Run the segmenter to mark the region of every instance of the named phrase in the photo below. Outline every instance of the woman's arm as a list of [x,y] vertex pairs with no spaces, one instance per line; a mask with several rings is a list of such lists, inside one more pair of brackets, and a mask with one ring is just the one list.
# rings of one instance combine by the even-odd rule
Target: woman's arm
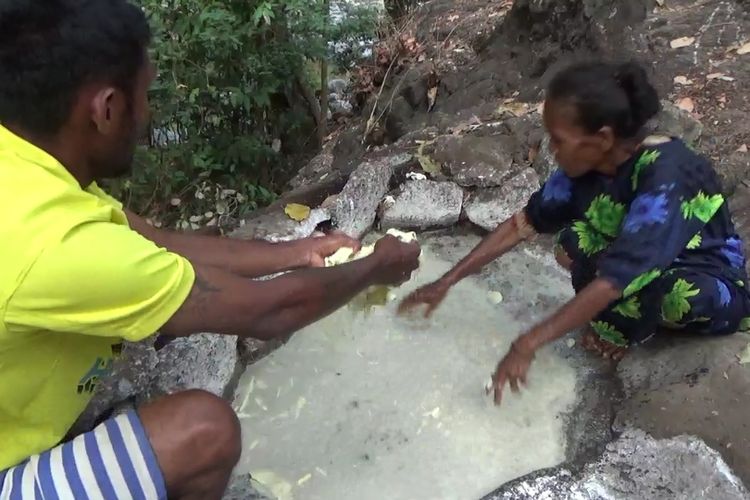
[[549,343],[560,338],[570,332],[585,326],[611,304],[622,296],[622,291],[609,281],[602,278],[597,278],[547,320],[537,325],[528,332],[518,338],[512,345],[510,350],[500,362],[492,379],[492,385],[488,390],[494,391],[495,404],[500,404],[504,387],[507,382],[515,393],[519,390],[519,382],[525,384],[528,370],[537,350]]
[[535,231],[529,223],[525,211],[521,211],[501,224],[481,241],[472,251],[455,266],[438,280],[417,290],[408,296],[400,305],[399,312],[403,312],[423,304],[427,306],[425,315],[429,316],[442,301],[450,288],[466,277],[479,272],[486,265],[509,251],[522,241],[534,235]]

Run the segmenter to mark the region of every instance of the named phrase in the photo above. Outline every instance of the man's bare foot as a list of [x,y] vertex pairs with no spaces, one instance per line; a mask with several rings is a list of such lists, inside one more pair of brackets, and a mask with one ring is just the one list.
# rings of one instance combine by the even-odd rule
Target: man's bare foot
[[581,344],[584,349],[599,355],[606,359],[610,359],[618,363],[623,358],[627,351],[627,347],[618,346],[609,342],[602,340],[596,332],[592,328],[587,328],[582,337]]

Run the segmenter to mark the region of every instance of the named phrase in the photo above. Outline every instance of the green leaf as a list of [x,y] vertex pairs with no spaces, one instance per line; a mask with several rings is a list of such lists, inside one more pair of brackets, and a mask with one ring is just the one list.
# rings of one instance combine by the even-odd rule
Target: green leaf
[[617,306],[613,308],[613,311],[627,318],[636,319],[641,319],[640,304],[638,297],[632,295],[631,297],[617,305]]
[[675,283],[672,290],[664,296],[662,303],[662,316],[664,320],[670,323],[679,323],[691,309],[688,299],[697,296],[701,291],[696,288],[694,284],[690,283],[683,279],[678,279]]
[[591,327],[601,339],[618,346],[623,347],[628,346],[628,341],[626,337],[612,325],[603,321],[591,322]]
[[692,250],[696,249],[700,247],[702,243],[702,237],[700,233],[697,234],[693,236],[693,237],[688,243],[686,247],[688,250]]
[[429,145],[435,142],[433,141],[424,141],[419,145],[416,156],[418,160],[423,171],[433,176],[437,175],[441,173],[441,165],[437,163],[430,157],[424,153],[424,148]]
[[593,228],[606,235],[613,238],[619,234],[621,225],[626,213],[625,205],[613,201],[609,195],[603,194],[596,197],[592,202],[586,213],[590,223]]
[[724,203],[724,197],[720,194],[708,196],[701,191],[691,200],[683,202],[681,206],[682,213],[685,219],[694,217],[707,224]]
[[578,246],[586,255],[591,256],[607,248],[608,243],[604,236],[588,223],[584,221],[578,221],[573,224],[573,231],[578,235]]
[[652,282],[661,275],[661,270],[655,269],[644,273],[635,278],[625,289],[623,293],[623,297],[628,297],[640,291]]
[[750,317],[746,317],[748,318],[743,318],[740,323],[739,330],[744,332],[746,331],[750,331]]
[[655,163],[661,154],[658,150],[648,150],[643,152],[637,161],[634,167],[633,173],[631,177],[633,191],[637,190],[639,176],[645,168]]

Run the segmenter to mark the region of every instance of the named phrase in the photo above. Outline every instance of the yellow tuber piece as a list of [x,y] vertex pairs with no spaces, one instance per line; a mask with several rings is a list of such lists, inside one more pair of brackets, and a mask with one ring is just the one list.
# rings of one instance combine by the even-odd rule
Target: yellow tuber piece
[[[325,259],[325,265],[328,267],[338,265],[363,258],[373,254],[376,245],[374,244],[364,246],[355,254],[351,248],[347,247],[343,247],[333,254]],[[417,240],[417,236],[415,232],[405,232],[394,229],[389,229],[386,234],[397,238],[406,244]]]
[[293,203],[291,203],[286,205],[284,210],[286,215],[294,221],[301,222],[308,218],[310,214],[311,210],[309,206]]
[[[355,299],[352,304],[367,313],[375,306],[382,306],[396,298],[389,286],[373,286],[366,290]],[[337,252],[325,259],[325,264],[327,267],[339,265],[369,256],[374,252],[375,244],[371,244],[362,247],[360,251],[355,254],[351,248],[345,247],[340,248]],[[415,232],[405,232],[394,229],[389,229],[386,234],[397,238],[406,244],[417,240],[417,236]]]
[[293,491],[293,485],[274,472],[269,470],[251,471],[251,477],[258,483],[267,491],[260,491],[267,496],[275,497],[278,500],[293,500],[292,489]]

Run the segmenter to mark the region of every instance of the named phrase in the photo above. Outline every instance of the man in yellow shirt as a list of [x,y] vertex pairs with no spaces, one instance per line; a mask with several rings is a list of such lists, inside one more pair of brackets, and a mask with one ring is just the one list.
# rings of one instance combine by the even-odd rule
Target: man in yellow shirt
[[[240,432],[236,417],[226,402],[202,391],[189,391],[154,401],[66,443],[60,442],[86,405],[99,379],[108,372],[122,340],[139,341],[158,331],[175,337],[207,331],[266,339],[287,335],[331,312],[369,285],[401,283],[418,265],[419,247],[383,238],[371,257],[330,269],[312,269],[341,246],[358,246],[358,242],[339,235],[282,244],[183,235],[154,229],[104,193],[95,181],[128,173],[137,140],[148,119],[147,91],[154,73],[146,51],[151,34],[142,11],[123,0],[5,0],[0,3],[0,126],[0,300],[0,498],[23,499],[220,498],[239,455]],[[265,282],[246,279],[285,270],[295,271]]]

